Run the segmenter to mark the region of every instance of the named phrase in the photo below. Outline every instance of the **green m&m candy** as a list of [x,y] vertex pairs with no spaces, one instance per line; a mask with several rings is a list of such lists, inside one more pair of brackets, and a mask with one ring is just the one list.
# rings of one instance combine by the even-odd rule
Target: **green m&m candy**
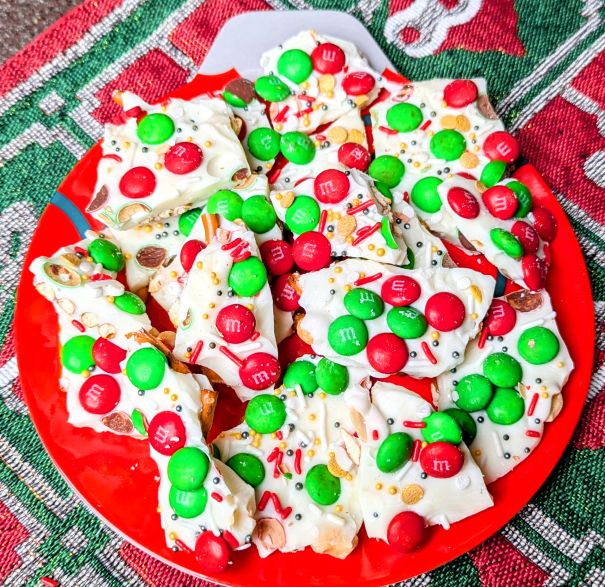
[[299,49],[292,49],[284,52],[279,58],[277,64],[277,69],[278,73],[291,81],[298,84],[303,82],[309,77],[313,69],[312,61],[309,55],[305,52]]
[[261,127],[253,130],[249,135],[247,139],[249,151],[256,158],[262,161],[267,161],[275,158],[280,150],[280,145],[281,137],[279,133],[270,128]]
[[148,437],[147,428],[146,422],[143,413],[136,407],[131,414],[131,420],[133,425],[135,429],[140,435],[144,437]]
[[291,231],[296,234],[301,234],[315,229],[319,222],[320,216],[320,208],[316,200],[309,196],[303,195],[296,196],[291,206],[287,208],[285,219],[286,224]]
[[368,173],[372,178],[386,186],[388,188],[395,188],[401,181],[405,172],[405,165],[397,158],[390,155],[382,155],[373,160],[368,169]]
[[267,272],[265,267],[261,260],[255,256],[251,256],[244,260],[234,263],[230,271],[228,278],[229,287],[240,297],[251,297],[256,295],[263,287],[267,282]]
[[383,183],[379,181],[375,181],[374,186],[379,193],[392,203],[393,199],[393,196],[391,190]]
[[344,306],[351,315],[364,320],[370,320],[381,316],[384,310],[384,303],[381,297],[376,293],[370,290],[362,288],[353,288],[344,297]]
[[509,388],[499,388],[495,389],[493,398],[486,410],[487,415],[492,422],[502,425],[512,425],[523,417],[525,410],[525,404],[523,399],[515,389]]
[[422,111],[415,105],[408,103],[400,103],[393,106],[386,112],[386,119],[389,127],[402,133],[414,131],[421,123],[423,119]]
[[261,484],[265,477],[265,469],[261,460],[254,455],[246,453],[237,453],[230,458],[226,463],[240,478],[253,487],[256,487]]
[[434,213],[440,210],[442,206],[442,201],[437,189],[442,182],[439,178],[430,176],[417,181],[412,188],[410,195],[412,203],[421,210],[428,213]]
[[190,446],[181,448],[172,454],[168,463],[167,471],[169,479],[172,485],[178,489],[189,491],[199,488],[203,483],[208,473],[209,467],[209,460],[207,455],[197,447]]
[[114,303],[121,311],[135,315],[140,315],[146,313],[146,308],[144,303],[138,295],[126,291],[121,295],[114,298]]
[[195,208],[190,210],[189,210],[180,216],[178,222],[179,231],[185,236],[189,236],[193,227],[199,218],[202,212],[202,208]]
[[242,211],[243,199],[236,193],[230,190],[220,190],[213,194],[208,201],[206,211],[211,214],[219,214],[228,220],[232,221],[241,218]]
[[280,149],[285,158],[292,163],[299,165],[305,165],[311,162],[315,156],[315,145],[311,139],[302,132],[294,131],[283,134],[281,138]]
[[548,363],[556,357],[559,351],[559,339],[550,329],[539,326],[535,326],[524,331],[519,338],[517,345],[518,352],[528,363],[538,365]]
[[434,412],[422,420],[427,425],[421,429],[421,433],[425,441],[429,442],[435,442],[442,441],[457,445],[462,441],[462,431],[456,420],[449,415],[442,412]]
[[531,211],[533,203],[531,193],[527,187],[522,183],[518,181],[512,181],[506,184],[506,187],[513,191],[518,201],[518,207],[514,217],[519,218],[524,218]]
[[426,331],[428,327],[427,321],[423,314],[418,310],[410,306],[405,306],[401,307],[395,307],[390,310],[387,315],[387,324],[391,331],[398,336],[404,339],[413,339],[421,337]]
[[260,394],[252,398],[246,407],[244,419],[249,427],[258,433],[263,434],[271,433],[277,431],[284,424],[286,417],[286,410],[283,401],[276,396],[267,394]]
[[448,161],[459,159],[466,149],[466,142],[464,136],[456,130],[447,129],[436,132],[430,140],[430,147],[431,153],[436,157]]
[[260,76],[255,82],[255,91],[260,97],[269,102],[277,102],[285,100],[291,93],[289,87],[280,79],[274,75]]
[[208,496],[206,489],[203,487],[189,491],[184,491],[172,486],[169,493],[169,503],[175,514],[183,518],[189,519],[201,515],[205,510],[207,504]]
[[381,444],[378,450],[376,458],[376,464],[379,470],[383,472],[388,473],[398,470],[408,461],[412,453],[413,443],[411,436],[403,432],[399,432],[388,435]]
[[79,374],[96,365],[92,353],[92,349],[95,341],[92,337],[85,335],[79,335],[71,338],[64,344],[61,350],[61,363],[66,369],[74,373]]
[[397,250],[399,246],[392,233],[390,220],[387,216],[383,216],[381,223],[381,234],[385,241],[385,243],[389,248]]
[[490,231],[490,238],[494,245],[509,256],[515,259],[520,259],[523,255],[523,247],[517,238],[509,232],[500,228],[495,228]]
[[337,395],[344,391],[348,385],[349,379],[347,368],[326,358],[322,358],[316,367],[315,372],[315,377],[320,388],[325,392],[331,395]]
[[244,201],[241,208],[241,217],[250,230],[258,234],[266,233],[274,227],[276,223],[276,214],[274,209],[270,202],[262,195],[255,195]]
[[138,122],[137,129],[137,135],[143,144],[156,145],[165,142],[175,133],[175,126],[173,121],[168,115],[161,113],[153,113],[145,116]]
[[474,419],[464,410],[456,408],[451,408],[444,411],[443,413],[447,414],[455,420],[459,426],[462,432],[462,438],[465,444],[468,446],[472,443],[477,433],[477,425]]
[[491,382],[495,387],[513,387],[518,384],[522,376],[522,369],[520,364],[514,357],[502,352],[498,352],[490,355],[483,361],[483,373]]
[[464,377],[459,380],[456,386],[456,391],[458,398],[454,401],[458,407],[468,412],[472,412],[484,409],[492,398],[492,383],[485,377],[478,374],[472,374]]
[[315,365],[309,361],[305,360],[299,360],[290,364],[287,369],[283,379],[284,385],[289,389],[293,389],[299,384],[304,394],[309,394],[314,392],[318,386],[315,373]]
[[166,366],[166,357],[162,352],[153,347],[148,347],[137,350],[128,358],[126,366],[126,374],[131,383],[140,390],[149,390],[158,387],[161,383],[164,377]]
[[120,248],[110,241],[103,238],[97,238],[91,242],[88,248],[88,253],[96,263],[100,263],[107,270],[117,272],[124,268],[124,258]]
[[305,487],[309,495],[313,501],[321,505],[331,505],[337,501],[341,492],[340,480],[336,476],[332,475],[325,464],[320,464],[312,466],[307,473],[305,480]]
[[481,170],[480,181],[487,187],[492,187],[504,177],[506,170],[506,165],[505,161],[495,160],[490,162]]
[[415,265],[415,256],[413,251],[412,248],[408,247],[407,250],[407,255],[408,261],[406,264],[402,264],[401,267],[405,269],[414,269]]
[[351,356],[356,354],[363,350],[366,346],[368,341],[368,332],[364,322],[360,319],[350,315],[344,315],[334,320],[330,325],[328,329],[328,341],[332,349],[340,355],[347,356]]

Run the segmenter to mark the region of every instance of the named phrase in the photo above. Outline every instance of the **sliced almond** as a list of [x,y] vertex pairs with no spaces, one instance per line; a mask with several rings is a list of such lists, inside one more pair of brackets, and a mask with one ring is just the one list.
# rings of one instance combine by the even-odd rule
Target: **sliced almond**
[[289,208],[292,204],[294,201],[295,197],[295,193],[292,191],[288,191],[281,194],[283,195],[279,201],[282,208]]
[[336,231],[343,239],[350,235],[356,230],[357,224],[355,217],[353,215],[345,214],[337,221]]
[[545,421],[547,422],[551,422],[558,416],[562,409],[563,405],[563,400],[562,395],[559,393],[552,397],[551,409],[549,414]]
[[334,76],[330,74],[324,74],[319,77],[318,86],[321,93],[326,94],[330,92],[334,89],[336,84],[336,80]]
[[355,408],[350,407],[349,410],[351,421],[359,437],[363,442],[367,442],[367,434],[365,422],[365,419],[361,413],[354,409]]
[[113,324],[105,323],[100,325],[98,329],[100,336],[105,337],[103,338],[111,339],[115,337],[117,333],[117,329]]
[[55,297],[55,293],[51,286],[46,283],[42,282],[35,286],[38,292],[49,301],[53,301]]
[[62,299],[57,300],[57,303],[66,314],[71,315],[74,313],[75,309],[75,304],[70,299],[66,298],[62,298]]
[[86,312],[81,315],[81,322],[87,327],[94,327],[98,325],[98,318],[96,314],[92,312]]
[[[359,465],[360,462],[361,450],[359,442],[357,441],[355,437],[345,430],[341,428],[341,435],[344,442],[345,448],[348,455],[351,460],[354,464]],[[364,429],[365,431],[365,424]]]

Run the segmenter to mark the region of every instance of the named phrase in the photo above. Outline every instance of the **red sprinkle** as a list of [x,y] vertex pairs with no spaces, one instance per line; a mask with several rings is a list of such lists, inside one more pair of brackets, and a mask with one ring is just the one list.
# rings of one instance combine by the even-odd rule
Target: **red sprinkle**
[[286,519],[291,514],[292,510],[292,508],[288,506],[288,507],[284,509],[280,512],[280,516],[282,519]]
[[199,340],[196,344],[192,353],[191,358],[191,363],[196,363],[203,348],[204,344],[202,340]]
[[378,273],[373,275],[358,279],[354,283],[355,286],[359,286],[372,282],[381,278],[383,274],[382,273]]
[[527,414],[528,416],[532,416],[534,414],[537,403],[539,399],[539,395],[538,393],[534,393],[534,394],[529,405]]
[[232,258],[237,256],[241,254],[247,249],[247,243],[243,242],[242,242],[229,253]]
[[188,547],[184,542],[177,538],[175,541],[176,546],[181,550],[188,553],[193,553],[193,550]]
[[300,118],[308,114],[313,112],[313,108],[307,108],[305,109],[300,111],[295,114],[296,118]]
[[72,325],[77,328],[80,332],[85,332],[86,329],[84,325],[78,321],[74,319],[73,321],[72,319]]
[[240,262],[250,257],[251,256],[251,252],[248,250],[247,250],[238,256],[233,258],[234,263]]
[[432,353],[426,341],[421,342],[421,347],[425,355],[432,364],[437,364],[438,361]]
[[318,232],[323,233],[326,224],[328,212],[325,209],[321,211],[319,224],[318,228]]
[[239,543],[237,539],[227,530],[223,530],[222,536],[223,538],[232,549],[235,549],[239,547]]
[[313,97],[308,95],[303,94],[295,96],[297,99],[308,102],[313,102],[317,99]]
[[283,460],[283,452],[279,451],[276,458],[274,466],[273,477],[277,479],[280,475],[281,474],[280,467]]
[[489,328],[485,327],[481,330],[481,331],[478,343],[478,347],[479,349],[483,349],[485,345],[485,343],[489,335]]
[[221,247],[222,250],[229,250],[236,247],[241,243],[243,242],[241,238],[238,238],[226,244]]
[[379,130],[389,135],[394,135],[398,134],[398,131],[385,126],[378,126]]
[[102,159],[106,158],[114,160],[118,162],[122,162],[123,161],[121,157],[115,154],[106,154],[101,157]]
[[281,514],[283,510],[280,502],[279,498],[276,493],[270,492],[270,497],[273,503],[275,510],[278,514]]
[[373,430],[372,433],[372,437],[374,441],[378,440],[379,436],[379,434],[377,430]]
[[402,422],[404,427],[420,429],[427,427],[425,422],[407,421],[407,420]]
[[283,440],[283,434],[281,430],[279,430],[276,432],[276,436],[280,441]]
[[381,223],[379,222],[374,225],[375,226],[369,227],[365,227],[366,230],[360,229],[357,234],[357,238],[353,241],[352,245],[355,246],[372,235],[374,233],[381,229]]
[[302,473],[301,466],[302,451],[300,448],[296,450],[295,454],[294,469],[296,473],[300,475]]
[[285,119],[289,110],[289,106],[285,106],[274,118],[274,122],[283,122]]
[[258,509],[259,511],[263,511],[265,509],[271,495],[270,491],[265,490],[265,491],[261,497],[258,504]]
[[540,433],[538,431],[532,430],[526,430],[526,433],[525,431],[526,436],[536,438],[540,437]]
[[85,255],[83,256],[88,256],[88,254],[87,250],[83,249],[82,247],[76,246],[75,248],[74,246],[74,251],[78,254]]
[[370,199],[355,207],[354,207],[347,209],[347,214],[349,215],[353,215],[366,209],[370,207],[375,204],[374,200]]
[[431,125],[432,121],[432,120],[428,119],[420,128],[420,130],[425,130]]
[[325,141],[326,140],[326,136],[322,134],[317,134],[316,137],[317,140],[321,142]]
[[271,462],[275,460],[280,452],[278,446],[277,448],[276,446],[267,458],[267,462]]
[[225,346],[221,346],[220,345],[219,350],[221,352],[228,358],[233,362],[240,368],[243,366],[244,362],[232,352]]
[[413,462],[417,462],[419,458],[419,455],[422,447],[422,443],[419,439],[415,439],[413,444],[412,459]]
[[99,281],[109,280],[112,279],[110,275],[104,274],[96,273],[98,274],[94,274],[89,277],[89,280],[94,282]]
[[212,492],[211,495],[212,498],[218,502],[222,502],[223,500],[223,496],[220,494],[216,492]]

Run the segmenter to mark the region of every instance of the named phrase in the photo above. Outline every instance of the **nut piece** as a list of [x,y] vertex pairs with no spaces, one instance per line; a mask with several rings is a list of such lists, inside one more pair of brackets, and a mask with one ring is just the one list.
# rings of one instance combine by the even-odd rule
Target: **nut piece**
[[352,142],[358,144],[364,144],[365,142],[365,136],[362,132],[357,129],[352,129],[348,132],[348,136],[347,138],[348,142]]
[[487,95],[480,95],[477,100],[477,106],[480,113],[486,118],[490,120],[497,120],[498,116],[493,107]]
[[340,144],[345,142],[347,140],[348,134],[347,130],[343,127],[337,126],[338,127],[333,127],[329,129],[327,133],[327,137],[331,142]]
[[464,115],[458,115],[455,117],[455,121],[456,129],[462,132],[466,132],[470,130],[471,126],[471,124],[468,118]]
[[86,209],[87,212],[95,212],[101,209],[107,202],[109,198],[109,195],[107,186],[103,185],[97,193],[93,198],[89,204]]
[[292,204],[295,198],[295,193],[292,191],[288,191],[283,193],[281,199],[279,200],[282,208],[289,208]]
[[322,74],[319,79],[318,86],[321,93],[327,94],[333,90],[336,84],[336,81],[334,76],[330,74]]
[[516,292],[511,293],[506,296],[506,301],[516,310],[520,312],[529,312],[538,309],[543,303],[543,295],[539,292],[532,292],[525,290],[521,290]]
[[53,301],[55,297],[54,291],[47,283],[41,282],[35,286],[38,292],[49,301]]
[[94,327],[98,325],[98,317],[92,312],[86,312],[81,315],[81,322],[87,327]]
[[440,122],[441,126],[445,129],[455,129],[456,127],[456,117],[452,115],[446,115],[441,118]]
[[145,269],[154,270],[159,268],[162,264],[167,254],[166,248],[155,246],[147,246],[142,248],[136,253],[135,258],[138,264]]
[[75,305],[72,300],[65,298],[63,298],[56,301],[59,306],[66,314],[71,315],[75,312]]
[[563,400],[562,395],[559,393],[552,397],[551,409],[549,414],[545,421],[546,422],[551,422],[558,416],[562,409],[563,405]]
[[225,87],[224,91],[232,94],[248,104],[255,98],[255,91],[253,82],[244,78],[239,78],[229,82]]
[[119,223],[125,223],[129,221],[133,216],[138,215],[148,214],[152,209],[148,206],[140,203],[136,203],[127,205],[120,209],[117,215],[117,219]]
[[102,418],[102,423],[108,428],[119,434],[129,434],[135,429],[128,415],[123,412],[114,412]]
[[467,151],[462,154],[459,160],[461,165],[465,168],[472,169],[478,166],[479,162],[479,158],[474,154]]
[[105,323],[100,325],[98,329],[100,336],[105,337],[103,338],[111,339],[115,337],[117,333],[117,330],[115,326],[109,323]]
[[253,541],[259,544],[263,549],[271,552],[284,547],[286,543],[286,539],[285,532],[281,523],[276,518],[263,518],[258,520],[253,533]]
[[354,216],[345,214],[337,221],[337,232],[343,239],[350,235],[356,230],[357,224]]

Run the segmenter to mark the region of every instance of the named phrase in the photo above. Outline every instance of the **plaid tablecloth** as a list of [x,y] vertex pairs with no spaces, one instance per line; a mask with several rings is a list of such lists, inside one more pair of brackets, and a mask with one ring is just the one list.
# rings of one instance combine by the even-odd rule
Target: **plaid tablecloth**
[[110,98],[113,89],[130,89],[151,100],[186,82],[200,64],[223,22],[245,10],[336,8],[355,14],[369,29],[395,65],[409,78],[485,76],[498,111],[521,142],[522,152],[548,180],[575,227],[592,276],[597,322],[597,355],[594,376],[583,419],[566,454],[539,494],[510,524],[480,547],[446,566],[411,581],[410,585],[605,585],[605,375],[603,326],[605,285],[605,15],[602,0],[337,0],[204,0],[87,0],[0,68],[0,522],[0,585],[37,585],[41,577],[53,577],[62,587],[112,585],[199,586],[204,584],[172,570],[122,540],[90,514],[66,486],[44,452],[23,403],[16,365],[12,324],[16,288],[23,258],[36,222],[61,179],[101,134],[102,125],[116,110]]

